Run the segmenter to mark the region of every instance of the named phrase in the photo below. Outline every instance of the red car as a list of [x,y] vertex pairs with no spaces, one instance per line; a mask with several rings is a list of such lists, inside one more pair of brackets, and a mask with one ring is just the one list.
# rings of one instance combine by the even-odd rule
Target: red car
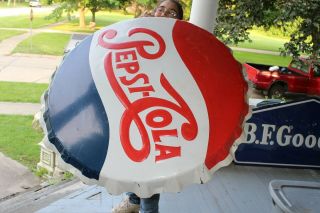
[[288,67],[282,67],[266,65],[248,63],[244,64],[249,81],[251,82],[256,89],[266,91],[269,97],[277,98],[281,97],[286,93],[302,93],[310,95],[315,95],[320,96],[320,60],[312,60],[301,58],[291,62]]

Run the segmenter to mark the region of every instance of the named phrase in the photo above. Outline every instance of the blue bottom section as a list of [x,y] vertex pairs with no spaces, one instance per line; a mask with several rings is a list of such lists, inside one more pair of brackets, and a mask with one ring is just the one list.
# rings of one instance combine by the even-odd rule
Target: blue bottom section
[[89,178],[99,179],[99,175],[107,154],[109,139],[109,128],[108,119],[100,97],[95,86],[91,73],[89,63],[89,53],[92,36],[90,36],[66,56],[64,60],[56,72],[48,92],[46,99],[46,113],[44,115],[48,131],[48,136],[50,141],[57,149],[60,153],[63,160],[72,165],[81,171],[83,175]]

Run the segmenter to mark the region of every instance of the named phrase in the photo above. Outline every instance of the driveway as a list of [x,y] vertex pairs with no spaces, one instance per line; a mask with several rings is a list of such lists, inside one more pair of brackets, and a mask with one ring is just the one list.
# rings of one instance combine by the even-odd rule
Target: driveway
[[0,199],[8,196],[14,194],[19,193],[25,191],[25,190],[36,186],[40,184],[40,179],[35,176],[30,172],[28,168],[13,160],[5,156],[0,152],[0,187]]
[[0,81],[24,82],[41,83],[48,83],[51,76],[54,71],[59,64],[62,58],[61,56],[52,56],[30,55],[17,54],[9,56],[0,56]]

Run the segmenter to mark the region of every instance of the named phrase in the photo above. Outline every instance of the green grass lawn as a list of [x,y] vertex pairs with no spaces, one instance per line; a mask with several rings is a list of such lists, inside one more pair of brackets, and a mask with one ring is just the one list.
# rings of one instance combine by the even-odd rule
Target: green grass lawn
[[[131,19],[134,17],[131,15],[125,15],[121,13],[117,12],[113,12],[101,11],[96,14],[96,25],[95,29],[89,29],[89,27],[84,28],[80,28],[79,25],[79,19],[77,18],[69,22],[56,26],[52,27],[52,29],[68,31],[81,32],[93,32],[105,26],[107,26],[114,23],[125,20]],[[91,14],[87,12],[86,17],[86,24],[88,25],[90,22],[91,18]]]
[[8,7],[8,3],[3,1],[1,1],[0,4],[0,8],[16,8],[23,7],[27,7],[29,6],[28,2],[22,2],[20,3],[21,2],[16,2],[15,6],[13,6],[13,1],[11,1],[11,3]]
[[13,51],[13,53],[30,53],[35,54],[54,55],[63,55],[64,51],[64,49],[69,41],[71,35],[67,34],[57,33],[41,33],[34,35],[18,44],[18,45]]
[[23,102],[36,103],[40,103],[40,98],[44,91],[48,88],[48,84],[25,83],[10,82],[6,82],[0,81],[0,101],[5,102]]
[[1,41],[8,38],[18,35],[25,33],[25,31],[9,30],[0,30],[0,41]]
[[56,21],[54,19],[50,20],[45,19],[45,17],[49,14],[34,14],[34,18],[32,22],[31,23],[29,15],[10,16],[4,17],[0,17],[0,27],[3,28],[25,28],[30,29],[31,27],[34,28],[38,28],[46,26],[50,24],[56,23]]
[[22,116],[4,115],[0,115],[0,152],[1,152],[8,157],[17,161],[28,167],[32,171],[36,171],[36,165],[39,161],[40,153],[40,148],[38,144],[43,138],[43,134],[35,131],[32,127],[33,116]]
[[282,38],[278,38],[274,36],[269,36],[260,31],[254,30],[250,32],[250,36],[249,37],[251,38],[252,42],[246,42],[238,44],[237,47],[246,48],[263,50],[274,51],[278,52],[280,48],[283,48],[283,44],[288,41],[290,40],[288,39]]
[[[13,53],[31,53],[35,54],[56,55],[63,55],[64,49],[70,39],[70,35],[65,34],[53,33],[39,33],[25,40],[18,45],[13,51]],[[114,12],[99,12],[96,16],[96,24],[97,24],[95,29],[91,29],[87,28],[83,29],[79,28],[77,19],[71,22],[60,25],[52,28],[52,29],[69,31],[80,32],[80,31],[85,32],[93,32],[101,27],[105,26],[124,20],[132,18],[132,15],[124,15],[120,13]],[[87,16],[87,24],[90,20],[90,16]]]
[[233,51],[233,54],[236,59],[241,63],[253,63],[271,65],[286,66],[290,63],[291,59],[291,57],[276,56],[274,55],[261,54],[245,52],[237,51]]

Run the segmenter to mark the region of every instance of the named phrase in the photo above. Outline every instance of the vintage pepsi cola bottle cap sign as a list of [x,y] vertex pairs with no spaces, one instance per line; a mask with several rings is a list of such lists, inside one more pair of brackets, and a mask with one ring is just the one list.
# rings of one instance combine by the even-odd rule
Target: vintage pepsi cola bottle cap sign
[[195,183],[203,183],[209,180],[213,172],[232,161],[233,146],[242,133],[242,124],[248,112],[248,106],[246,101],[247,85],[242,75],[241,66],[233,57],[228,48],[208,32],[187,22],[166,18],[140,18],[115,24],[99,30],[70,52],[58,69],[51,83],[46,97],[44,119],[47,131],[47,145],[54,149],[62,159],[61,165],[78,174],[83,180],[96,183],[106,187],[108,192],[117,194],[128,191],[134,192],[142,197],[148,197],[155,193],[166,191],[179,191],[185,186]]

